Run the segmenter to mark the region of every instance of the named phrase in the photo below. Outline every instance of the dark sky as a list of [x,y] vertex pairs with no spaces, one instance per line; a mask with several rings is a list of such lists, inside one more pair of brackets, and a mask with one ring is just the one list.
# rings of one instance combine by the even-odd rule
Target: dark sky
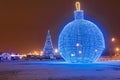
[[[64,26],[66,24],[74,19],[73,12],[75,9],[75,8],[74,4],[76,0],[5,0],[0,0],[0,52],[5,51],[10,51],[24,53],[36,50],[41,50],[43,47],[48,29],[50,29],[52,38],[54,45],[54,47],[57,47],[57,42],[59,33]],[[81,6],[85,13],[85,18],[92,21],[96,23],[104,33],[105,34],[106,42],[110,42],[109,41],[108,39],[113,36],[120,38],[120,0],[77,0],[81,2]]]

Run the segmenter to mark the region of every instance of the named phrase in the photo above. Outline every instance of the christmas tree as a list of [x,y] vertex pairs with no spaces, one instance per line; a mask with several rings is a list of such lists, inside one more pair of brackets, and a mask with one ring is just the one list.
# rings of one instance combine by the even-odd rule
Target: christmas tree
[[51,38],[50,31],[48,29],[48,33],[46,37],[46,41],[43,49],[43,56],[48,59],[53,59],[54,57],[54,50]]

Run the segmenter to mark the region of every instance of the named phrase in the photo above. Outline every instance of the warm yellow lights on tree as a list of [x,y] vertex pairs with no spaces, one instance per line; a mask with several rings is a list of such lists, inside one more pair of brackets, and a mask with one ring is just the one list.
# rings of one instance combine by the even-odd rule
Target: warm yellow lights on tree
[[80,11],[80,2],[77,1],[75,4],[76,8],[76,11]]

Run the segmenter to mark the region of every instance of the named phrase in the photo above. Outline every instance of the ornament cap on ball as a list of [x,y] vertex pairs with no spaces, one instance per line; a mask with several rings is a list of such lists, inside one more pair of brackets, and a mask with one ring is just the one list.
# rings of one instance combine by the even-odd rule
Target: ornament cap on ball
[[74,12],[74,20],[70,22],[66,25],[65,26],[61,32],[59,36],[58,43],[58,48],[60,52],[61,55],[65,60],[66,61],[70,63],[89,63],[94,62],[100,57],[102,53],[105,48],[105,44],[103,35],[101,31],[97,25],[92,22],[88,20],[84,19],[84,11],[80,9],[80,2],[77,1],[75,4],[76,10]]

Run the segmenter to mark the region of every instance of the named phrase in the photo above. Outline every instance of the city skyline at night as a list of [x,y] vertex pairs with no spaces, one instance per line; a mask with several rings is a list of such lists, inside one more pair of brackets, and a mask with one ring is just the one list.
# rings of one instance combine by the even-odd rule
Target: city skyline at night
[[[58,36],[63,27],[69,22],[73,20],[73,12],[75,8],[74,5],[75,0],[67,0],[63,1],[59,0],[49,0],[51,1],[45,0],[36,1],[28,0],[22,0],[20,1],[12,0],[10,1],[0,1],[0,46],[0,52],[6,51],[10,51],[20,53],[26,53],[31,52],[35,50],[42,50],[43,46],[44,46],[46,34],[48,30],[50,28],[53,44],[56,49],[57,47]],[[119,22],[120,20],[120,9],[119,11],[120,4],[119,6],[120,2],[119,0],[112,1],[114,0],[105,0],[107,1],[102,0],[98,1],[94,0],[79,0],[81,3],[81,8],[84,9],[85,15],[86,15],[85,19],[91,20],[97,24],[105,35],[106,40],[107,44],[109,43],[109,39],[113,37],[113,36],[119,40],[120,36],[120,30],[119,32],[120,26]]]

